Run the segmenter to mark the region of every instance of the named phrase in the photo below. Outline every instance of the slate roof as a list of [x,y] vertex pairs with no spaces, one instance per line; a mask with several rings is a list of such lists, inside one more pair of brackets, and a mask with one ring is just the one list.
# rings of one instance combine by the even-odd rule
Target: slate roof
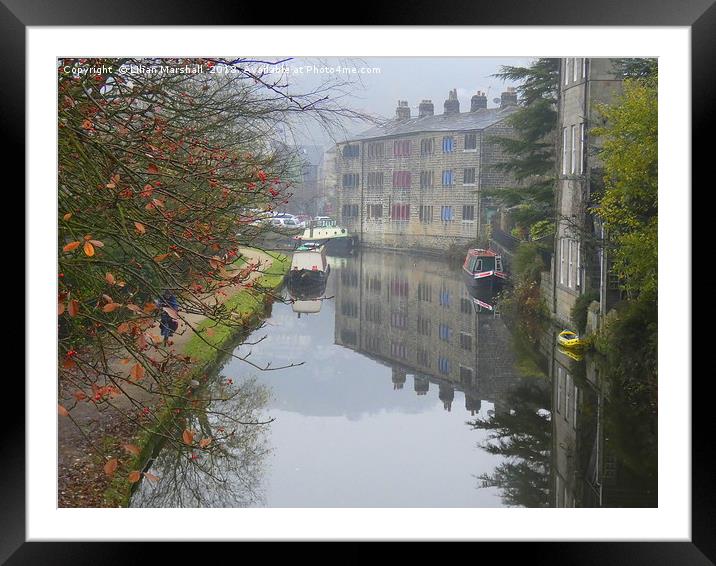
[[513,105],[502,108],[479,109],[475,111],[449,115],[441,114],[430,116],[412,118],[404,121],[392,120],[383,125],[373,127],[368,130],[350,137],[345,141],[357,141],[375,138],[391,137],[424,132],[436,132],[482,130],[501,121],[516,111],[520,107]]

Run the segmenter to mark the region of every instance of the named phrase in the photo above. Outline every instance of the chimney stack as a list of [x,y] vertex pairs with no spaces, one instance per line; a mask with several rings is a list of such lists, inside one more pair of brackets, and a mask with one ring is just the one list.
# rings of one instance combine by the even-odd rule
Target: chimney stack
[[471,112],[474,112],[479,109],[487,109],[487,98],[485,93],[478,90],[476,94],[471,99]]
[[419,106],[419,117],[421,118],[427,116],[434,116],[434,106],[431,100],[422,100]]
[[460,110],[459,105],[459,101],[457,98],[457,91],[458,90],[454,89],[449,92],[449,97],[444,103],[444,114],[446,115],[459,114]]
[[398,100],[398,106],[396,109],[396,119],[400,121],[405,121],[411,119],[411,112],[407,101],[403,100]]
[[500,107],[504,108],[511,105],[518,105],[517,94],[514,87],[508,87],[505,92],[501,93],[501,102]]

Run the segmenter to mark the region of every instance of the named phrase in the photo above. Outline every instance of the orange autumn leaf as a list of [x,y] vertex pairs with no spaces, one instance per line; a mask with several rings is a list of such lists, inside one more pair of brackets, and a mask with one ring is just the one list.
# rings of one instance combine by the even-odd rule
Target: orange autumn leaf
[[144,472],[144,476],[149,480],[155,482],[159,480],[160,478],[157,476],[148,472]]
[[145,226],[142,224],[138,222],[134,222],[135,228],[140,234],[145,234],[146,230]]
[[128,480],[132,483],[135,483],[140,480],[141,476],[141,472],[136,470],[131,472],[130,472],[128,476]]
[[68,244],[63,247],[63,251],[65,252],[72,251],[78,247],[81,243],[80,241],[76,241]]
[[112,312],[121,306],[120,304],[112,302],[110,302],[103,307],[103,312],[108,313]]
[[152,312],[157,308],[155,304],[150,302],[151,303],[146,303],[143,308],[144,312],[148,314]]
[[131,444],[123,444],[123,449],[127,452],[134,455],[139,455],[140,453],[140,448],[135,445]]
[[130,327],[129,323],[125,322],[124,322],[117,326],[117,331],[120,335],[124,333],[129,332],[130,328]]
[[201,448],[205,448],[211,444],[212,440],[211,438],[204,438],[200,440],[199,445]]
[[86,241],[83,247],[84,253],[89,257],[93,256],[95,252],[93,244],[89,241]]
[[171,255],[168,253],[164,253],[166,254],[161,254],[154,257],[154,259],[158,262],[164,261],[166,259]]
[[151,174],[156,174],[159,172],[158,168],[154,163],[150,163],[147,168],[147,172]]
[[118,466],[118,462],[116,458],[113,458],[106,462],[106,463],[104,467],[104,471],[107,476],[112,476],[115,472]]
[[58,316],[63,314],[65,310],[65,304],[61,302],[59,303],[58,304]]
[[190,446],[193,442],[194,434],[191,430],[185,429],[182,434],[182,438],[184,443]]
[[135,380],[140,380],[144,377],[145,371],[144,367],[140,364],[136,363],[132,368],[130,372],[131,377]]
[[63,216],[63,220],[67,221],[72,217],[72,213],[70,211]]
[[88,130],[92,129],[93,128],[93,124],[92,123],[89,119],[85,119],[82,123],[82,128]]
[[71,317],[73,317],[77,315],[79,311],[79,302],[75,299],[74,299],[69,302],[68,308],[68,312]]
[[114,285],[116,282],[116,280],[112,273],[107,272],[105,276],[106,281],[111,285]]
[[58,404],[58,414],[61,416],[68,416],[69,414],[68,410],[62,405],[60,404]]
[[129,358],[125,358],[121,360],[120,363],[124,365],[128,365],[131,361]]

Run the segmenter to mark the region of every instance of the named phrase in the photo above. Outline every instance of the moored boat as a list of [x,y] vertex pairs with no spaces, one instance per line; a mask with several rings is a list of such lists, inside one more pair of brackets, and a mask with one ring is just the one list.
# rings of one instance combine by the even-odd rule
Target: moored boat
[[289,286],[296,292],[306,291],[310,292],[315,289],[325,288],[325,285],[330,269],[326,256],[326,246],[308,243],[298,247],[293,253],[290,271],[287,275]]
[[468,250],[462,269],[466,280],[466,284],[470,287],[488,291],[494,293],[499,291],[508,278],[508,274],[504,270],[501,256],[491,250],[476,248]]
[[569,349],[582,349],[585,345],[585,341],[579,338],[577,334],[571,331],[567,330],[562,330],[557,337],[557,342],[562,348]]
[[328,252],[335,253],[347,253],[353,251],[357,244],[357,238],[350,235],[346,229],[338,226],[335,220],[328,217],[318,217],[310,221],[308,227],[300,234],[295,235],[294,239],[297,243],[304,244],[318,244],[325,245]]

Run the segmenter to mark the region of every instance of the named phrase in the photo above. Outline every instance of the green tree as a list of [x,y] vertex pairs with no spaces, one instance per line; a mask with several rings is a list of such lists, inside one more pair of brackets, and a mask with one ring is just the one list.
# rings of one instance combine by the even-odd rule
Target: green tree
[[508,118],[508,122],[515,129],[516,135],[510,138],[495,138],[494,140],[509,157],[508,162],[494,166],[498,169],[512,174],[516,182],[515,186],[502,188],[486,193],[501,205],[509,209],[512,218],[518,227],[527,232],[532,225],[540,221],[553,221],[553,213],[555,174],[555,135],[558,120],[557,107],[559,80],[560,60],[552,58],[538,58],[529,67],[503,66],[495,76],[507,80],[520,82],[516,89],[520,99],[520,109]]
[[605,121],[605,126],[592,129],[592,134],[603,138],[599,155],[603,164],[604,178],[604,188],[602,194],[597,196],[597,205],[594,209],[595,214],[603,221],[607,230],[615,269],[623,282],[623,286],[629,297],[652,301],[656,301],[658,261],[657,257],[658,203],[658,118],[657,87],[655,74],[643,78],[625,80],[623,95],[615,104],[599,106],[599,110]]

